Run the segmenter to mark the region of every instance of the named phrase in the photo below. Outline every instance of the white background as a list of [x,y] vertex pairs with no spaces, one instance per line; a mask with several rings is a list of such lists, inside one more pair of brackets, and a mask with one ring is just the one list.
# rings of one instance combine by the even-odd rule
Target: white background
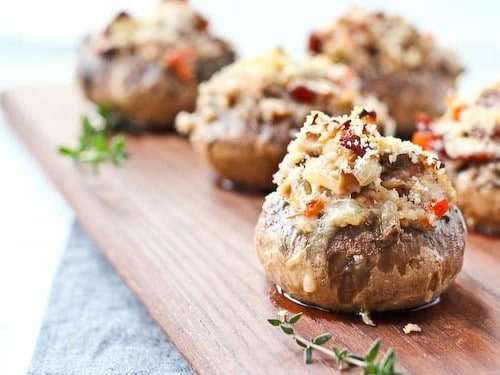
[[[73,214],[33,159],[0,117],[0,364],[0,374],[24,374],[29,362],[45,307],[52,279],[64,246]],[[74,51],[85,32],[99,30],[118,10],[128,10],[135,14],[146,14],[154,8],[156,1],[111,1],[15,0],[0,3],[0,90],[10,86],[51,83],[70,83],[73,79]],[[500,6],[495,1],[449,1],[394,2],[388,1],[356,1],[358,5],[371,9],[382,9],[402,14],[422,30],[432,32],[438,41],[456,48],[461,54],[468,71],[460,81],[460,92],[471,92],[500,79]],[[295,57],[303,54],[307,33],[315,27],[324,26],[354,3],[347,1],[284,1],[260,0],[246,1],[198,0],[192,2],[212,23],[212,29],[233,42],[241,56],[262,53],[279,44]]]

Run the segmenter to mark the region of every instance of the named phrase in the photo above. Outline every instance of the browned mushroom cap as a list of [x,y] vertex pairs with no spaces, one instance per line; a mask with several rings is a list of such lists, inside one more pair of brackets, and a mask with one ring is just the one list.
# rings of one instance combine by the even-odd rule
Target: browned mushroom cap
[[286,202],[277,200],[262,212],[256,228],[255,241],[259,259],[271,280],[292,296],[306,303],[338,311],[353,312],[364,310],[371,311],[386,311],[411,308],[431,302],[449,288],[462,266],[465,243],[465,228],[461,212],[453,205],[432,231],[422,231],[409,228],[399,228],[383,233],[377,220],[357,226],[350,225],[334,231],[323,233],[321,238],[302,233],[290,223],[283,206]]
[[397,123],[396,133],[404,138],[408,139],[416,128],[417,114],[424,113],[432,118],[440,115],[444,112],[446,97],[452,87],[447,79],[443,78],[439,73],[426,71],[406,71],[387,74],[373,75],[362,75],[362,92],[374,95],[388,105],[390,114]]
[[146,128],[167,128],[172,127],[175,117],[180,110],[193,110],[197,94],[197,85],[210,77],[213,73],[234,60],[234,53],[229,44],[210,35],[206,21],[185,2],[177,1],[169,1],[161,3],[153,17],[149,19],[137,19],[121,12],[106,28],[102,33],[91,37],[83,44],[80,50],[77,72],[77,77],[85,95],[93,102],[106,104],[118,113],[124,120]]
[[358,108],[349,116],[331,118],[318,112],[311,114],[301,130],[296,140],[292,142],[275,178],[278,185],[276,191],[267,196],[256,227],[255,240],[258,257],[270,278],[292,296],[304,302],[339,311],[381,311],[410,308],[430,302],[448,288],[461,268],[466,235],[464,221],[459,209],[454,205],[455,193],[441,163],[431,154],[408,142],[380,135],[367,112]]

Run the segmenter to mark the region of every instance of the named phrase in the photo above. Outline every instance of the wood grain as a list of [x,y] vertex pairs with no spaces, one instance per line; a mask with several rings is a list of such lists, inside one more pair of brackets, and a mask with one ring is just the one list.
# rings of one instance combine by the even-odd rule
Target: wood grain
[[[495,373],[500,367],[500,286],[498,282],[500,259],[500,240],[470,233],[463,272],[440,303],[424,310],[373,316],[378,327],[366,327],[357,317],[325,313],[297,306],[279,295],[266,277],[257,261],[253,245],[253,230],[264,197],[223,190],[214,185],[211,174],[192,152],[187,141],[177,135],[129,136],[127,141],[131,157],[121,169],[105,165],[97,177],[87,170],[76,167],[56,153],[56,145],[73,143],[79,127],[79,118],[88,106],[74,87],[40,87],[8,90],[2,97],[2,105],[9,121],[74,209],[83,226],[176,347],[197,373],[257,373],[261,374],[332,373],[333,361],[316,356],[312,365],[303,365],[300,349],[279,331],[268,325],[266,318],[273,317],[280,308],[293,312],[304,311],[305,315],[297,329],[306,336],[329,331],[334,333],[334,343],[357,352],[364,352],[374,338],[381,337],[384,351],[390,346],[396,350],[398,370],[418,374],[462,374]],[[401,330],[408,321],[422,326],[423,333],[404,335]]]

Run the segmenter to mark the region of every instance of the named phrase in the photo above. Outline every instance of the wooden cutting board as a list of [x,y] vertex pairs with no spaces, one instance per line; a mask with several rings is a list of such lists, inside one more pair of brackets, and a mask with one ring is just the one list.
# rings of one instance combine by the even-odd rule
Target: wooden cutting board
[[[420,311],[373,316],[377,327],[365,326],[358,317],[325,313],[295,305],[278,294],[259,265],[253,246],[253,230],[263,200],[262,196],[223,190],[215,186],[210,172],[192,151],[187,141],[178,135],[129,136],[127,142],[131,156],[122,169],[104,165],[97,176],[59,156],[55,149],[60,144],[74,144],[79,130],[79,118],[89,107],[74,87],[40,87],[7,90],[2,97],[2,104],[8,120],[70,203],[84,227],[175,346],[181,352],[196,373],[250,373],[255,374],[332,373],[333,361],[315,354],[312,365],[304,365],[300,348],[279,330],[269,325],[265,319],[276,316],[277,310],[286,309],[293,313],[303,311],[304,315],[296,329],[307,337],[328,331],[334,333],[332,343],[362,354],[376,337],[382,338],[384,352],[390,346],[396,350],[397,370],[418,374],[465,374],[492,373],[500,371],[500,286],[498,279],[500,260],[500,240],[476,234],[469,235],[463,271],[439,304]],[[424,332],[405,336],[401,329],[408,322],[418,323]]]

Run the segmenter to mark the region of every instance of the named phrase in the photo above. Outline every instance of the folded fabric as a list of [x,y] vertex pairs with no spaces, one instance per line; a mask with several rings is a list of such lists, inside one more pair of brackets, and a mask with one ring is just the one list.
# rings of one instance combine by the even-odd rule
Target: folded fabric
[[77,223],[75,223],[66,249],[54,281],[45,318],[43,322],[28,374],[34,375],[43,374],[106,374],[190,374],[191,372],[186,362],[172,346],[141,305],[107,261]]

